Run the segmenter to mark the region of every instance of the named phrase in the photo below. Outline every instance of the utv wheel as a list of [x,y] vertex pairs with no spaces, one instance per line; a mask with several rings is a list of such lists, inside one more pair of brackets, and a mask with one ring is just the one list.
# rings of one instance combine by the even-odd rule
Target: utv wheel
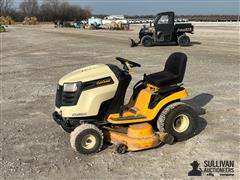
[[166,132],[174,136],[175,141],[181,141],[186,140],[195,135],[195,133],[197,126],[197,115],[195,111],[188,105],[184,103],[180,102],[176,102],[171,104],[164,108],[164,109],[161,113],[157,121],[157,126],[160,132],[161,131]]
[[70,141],[72,148],[80,153],[85,154],[89,154],[98,152],[102,148],[103,142],[103,134],[101,130],[94,125],[90,124],[83,124],[74,129],[74,130],[70,135]]
[[186,35],[184,34],[178,37],[178,44],[181,46],[190,46],[190,38]]
[[145,35],[142,39],[142,45],[145,47],[149,47],[153,46],[153,40],[151,36],[147,35],[146,37]]

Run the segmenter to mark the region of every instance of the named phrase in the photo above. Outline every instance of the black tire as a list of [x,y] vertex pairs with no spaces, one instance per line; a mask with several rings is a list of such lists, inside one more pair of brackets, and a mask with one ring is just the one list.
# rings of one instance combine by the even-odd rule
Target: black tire
[[103,143],[103,134],[101,130],[94,125],[92,124],[83,124],[74,129],[74,130],[70,135],[70,142],[73,149],[78,152],[82,154],[88,154],[95,153],[101,150]]
[[178,37],[178,42],[179,46],[190,46],[190,38],[186,35],[184,34]]
[[174,136],[175,141],[181,141],[186,140],[190,138],[196,134],[196,130],[198,125],[197,120],[197,115],[195,111],[188,105],[182,102],[176,102],[171,104],[164,108],[159,117],[157,121],[157,126],[159,131],[161,131],[166,132]]
[[127,152],[127,146],[124,144],[117,144],[115,148],[116,152],[119,154],[123,154]]
[[141,41],[143,46],[145,47],[149,47],[153,46],[153,38],[151,36],[147,35],[143,37]]

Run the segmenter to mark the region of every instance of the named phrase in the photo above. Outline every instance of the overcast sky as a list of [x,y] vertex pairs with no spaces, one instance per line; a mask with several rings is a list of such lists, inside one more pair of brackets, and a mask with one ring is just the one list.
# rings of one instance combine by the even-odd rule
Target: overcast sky
[[[140,15],[155,14],[164,11],[175,11],[179,15],[208,14],[206,15],[213,14],[224,14],[239,15],[239,0],[65,0],[74,4],[78,4],[84,6],[90,6],[92,9],[94,14],[115,14],[136,15]],[[22,0],[17,0],[18,2]]]

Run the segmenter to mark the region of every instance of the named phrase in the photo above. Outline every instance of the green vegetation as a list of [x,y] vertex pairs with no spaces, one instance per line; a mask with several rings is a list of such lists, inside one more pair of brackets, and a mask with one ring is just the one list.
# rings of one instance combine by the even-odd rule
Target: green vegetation
[[4,26],[0,24],[0,32],[5,32],[6,31]]

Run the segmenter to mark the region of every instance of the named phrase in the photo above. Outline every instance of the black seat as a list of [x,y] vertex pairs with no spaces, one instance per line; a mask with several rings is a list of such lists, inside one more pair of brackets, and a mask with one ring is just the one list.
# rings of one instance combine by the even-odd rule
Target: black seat
[[182,81],[185,73],[187,58],[187,56],[183,53],[177,52],[170,55],[165,64],[165,67],[163,71],[147,75],[146,77],[145,75],[145,81],[148,83],[159,87],[160,86],[168,86],[183,82]]

